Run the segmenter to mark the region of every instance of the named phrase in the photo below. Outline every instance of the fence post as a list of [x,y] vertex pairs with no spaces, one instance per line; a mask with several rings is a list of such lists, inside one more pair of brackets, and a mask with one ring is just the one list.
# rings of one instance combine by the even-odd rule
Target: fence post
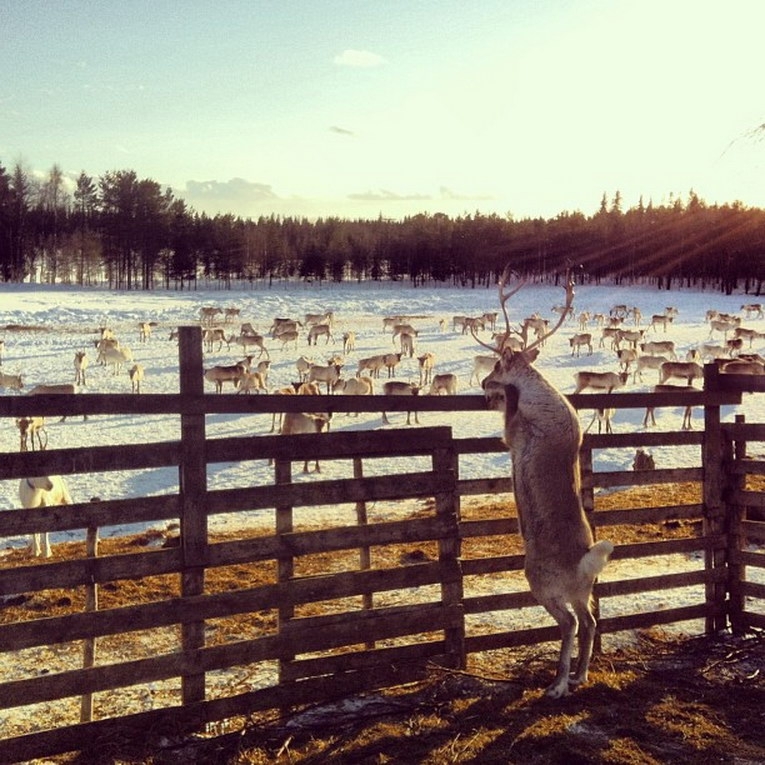
[[[356,501],[355,509],[356,515],[356,521],[358,526],[368,526],[367,504],[364,500]],[[359,553],[359,564],[360,570],[371,570],[371,548],[367,545],[360,548]],[[362,480],[364,476],[363,467],[363,463],[361,457],[353,457],[353,465],[354,479]],[[363,610],[371,610],[373,607],[373,597],[372,593],[364,593],[362,596],[362,606]],[[375,641],[365,643],[366,649],[371,649],[375,647]]]
[[[83,668],[91,668],[95,665],[96,653],[96,637],[90,637],[83,640]],[[85,611],[90,612],[98,610],[98,585],[93,579],[86,587]],[[86,556],[91,559],[98,556],[98,528],[90,526],[87,530],[86,543]],[[81,698],[80,722],[90,722],[93,718],[93,693],[85,693]]]
[[[292,532],[294,524],[293,509],[292,505],[280,505],[275,508],[275,530],[278,537]],[[294,557],[288,550],[279,552],[277,560],[277,578],[279,583],[289,583],[294,577]],[[283,485],[292,483],[292,468],[291,461],[287,459],[276,459],[274,465],[276,485]],[[291,599],[287,599],[278,606],[278,633],[282,634],[284,626],[294,618],[295,609]],[[279,683],[285,683],[291,681],[293,677],[290,671],[294,653],[279,652]]]
[[[179,480],[181,513],[180,522],[183,565],[181,588],[183,597],[191,597],[203,594],[208,550],[206,503],[207,481],[205,417],[203,413],[181,413],[181,449],[179,465]],[[204,396],[204,388],[201,328],[197,326],[179,327],[180,394],[184,402]],[[182,680],[182,695],[184,705],[205,699],[205,676],[203,672],[183,675]],[[182,623],[182,647],[185,653],[204,647],[204,620]]]
[[[593,536],[597,537],[597,531],[595,523],[594,504],[594,490],[590,479],[593,474],[593,451],[591,447],[583,444],[580,450],[580,469],[581,483],[580,494],[586,518],[592,530]],[[596,587],[592,592],[593,613],[598,623],[600,619],[600,603]],[[602,649],[602,635],[597,629],[593,648],[598,654]]]
[[[722,436],[720,418],[720,405],[704,405],[704,438],[702,446],[703,486],[703,537],[717,537],[724,533],[725,512],[723,498]],[[705,630],[708,634],[721,631],[726,627],[726,605],[727,587],[725,582],[708,581],[705,590],[705,601],[707,606],[711,605],[716,613],[705,619]],[[726,566],[726,545],[713,540],[705,545],[705,568],[708,574],[713,574],[715,570]],[[710,364],[704,366],[704,382],[705,390],[719,390],[719,374],[716,365]]]
[[[459,500],[456,477],[454,468],[457,457],[450,428],[447,448],[438,447],[434,450],[432,458],[433,471],[450,481],[443,481],[450,489],[435,496],[435,506],[437,517],[446,521],[450,530],[449,536],[439,540],[439,559],[442,569],[441,597],[444,607],[448,609],[463,607],[464,601],[463,575],[460,561],[461,549],[459,518]],[[460,670],[466,666],[465,621],[463,609],[459,625],[445,629],[445,642],[446,654]]]
[[[743,589],[746,568],[740,564],[740,553],[743,543],[741,532],[741,524],[745,511],[745,507],[729,502],[727,506],[728,518],[728,566],[729,618],[734,634],[741,634],[745,631],[744,616],[745,599]],[[725,465],[729,468],[747,456],[747,441],[737,439],[732,443],[730,438],[725,438]],[[727,470],[727,488],[732,492],[744,488],[745,477]],[[745,423],[744,415],[739,414],[734,417],[737,426]]]

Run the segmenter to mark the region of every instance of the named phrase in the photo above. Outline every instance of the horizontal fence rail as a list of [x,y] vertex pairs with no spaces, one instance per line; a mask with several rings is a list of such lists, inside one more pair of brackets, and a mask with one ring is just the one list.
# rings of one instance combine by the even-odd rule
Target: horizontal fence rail
[[[178,395],[0,396],[0,417],[67,414],[176,415],[181,438],[144,445],[120,445],[2,454],[0,481],[29,476],[169,468],[177,472],[177,489],[167,494],[0,513],[0,538],[136,524],[172,524],[177,530],[169,547],[99,549],[42,562],[23,556],[0,562],[0,593],[9,614],[14,601],[68,590],[72,602],[51,613],[16,606],[12,618],[0,619],[0,645],[4,652],[66,651],[89,647],[88,660],[60,662],[52,672],[25,671],[0,683],[0,710],[42,704],[62,704],[61,722],[6,735],[0,741],[0,761],[15,761],[93,747],[117,734],[141,736],[158,725],[182,730],[252,712],[340,698],[364,689],[390,686],[420,678],[430,662],[464,668],[471,654],[559,639],[558,630],[536,604],[525,582],[509,473],[470,479],[460,477],[460,457],[506,451],[500,438],[456,438],[449,426],[286,436],[209,437],[204,419],[211,414],[267,414],[285,412],[484,411],[483,396],[386,397],[209,395],[203,392],[199,328],[181,329],[181,387]],[[740,403],[742,391],[759,390],[758,383],[723,375],[708,367],[709,389],[661,393],[580,394],[568,397],[576,409],[694,406],[703,411],[703,431],[585,434],[581,450],[583,503],[596,535],[660,524],[668,536],[620,543],[596,588],[601,636],[652,625],[701,620],[707,629],[765,627],[765,585],[747,578],[747,569],[765,569],[764,459],[750,455],[750,445],[765,441],[765,424],[720,423],[720,407]],[[689,467],[644,471],[595,471],[592,456],[598,449],[694,446],[699,458]],[[271,482],[216,491],[206,486],[208,464],[272,459]],[[609,489],[677,485],[691,486],[690,499],[655,496],[656,506],[608,505]],[[351,477],[296,481],[292,466],[309,459],[342,460],[353,465]],[[210,517],[259,512],[259,523],[222,537],[208,531]],[[672,607],[638,609],[636,594],[687,593]],[[166,687],[166,701],[149,711],[132,701],[138,687]],[[665,557],[672,573],[635,575],[634,564]],[[108,592],[145,586],[158,594],[109,603]],[[397,473],[366,475],[370,459],[397,458]],[[335,507],[338,520],[317,525],[306,508]],[[104,712],[97,693],[123,699],[120,712]],[[469,500],[484,495],[502,498],[497,512]],[[123,647],[116,655],[101,647],[117,642]]]

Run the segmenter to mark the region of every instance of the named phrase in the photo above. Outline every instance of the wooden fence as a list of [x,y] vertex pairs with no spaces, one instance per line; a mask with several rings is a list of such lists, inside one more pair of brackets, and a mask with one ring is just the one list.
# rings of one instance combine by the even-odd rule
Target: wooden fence
[[[14,619],[0,619],[0,647],[5,654],[31,655],[45,647],[55,653],[83,649],[79,660],[52,671],[28,671],[1,678],[0,707],[9,720],[17,708],[40,709],[29,729],[10,727],[0,743],[0,762],[93,748],[122,736],[183,731],[261,710],[295,707],[420,678],[430,662],[463,668],[471,654],[558,639],[557,627],[535,606],[523,579],[516,520],[510,513],[475,511],[471,496],[499,495],[507,507],[512,486],[507,474],[477,479],[460,478],[460,458],[505,450],[499,438],[458,438],[449,427],[374,430],[285,437],[209,438],[206,414],[293,411],[381,411],[384,397],[313,397],[204,395],[200,330],[185,327],[180,334],[181,380],[180,395],[0,397],[0,416],[72,414],[175,414],[180,419],[180,441],[4,454],[0,469],[3,481],[48,473],[68,474],[177,467],[180,490],[172,494],[0,513],[0,538],[77,529],[89,531],[113,525],[178,523],[178,545],[110,554],[92,545],[81,557],[0,565],[0,597],[64,589],[72,592],[71,605],[50,615],[16,607]],[[741,402],[741,390],[765,390],[760,380],[725,377],[709,367],[704,391],[571,396],[576,408],[701,407],[703,430],[586,435],[582,450],[583,502],[597,534],[606,534],[608,528],[664,523],[672,537],[618,545],[597,589],[601,634],[690,620],[703,620],[706,629],[765,627],[765,585],[747,580],[747,570],[765,568],[765,495],[763,491],[765,424],[721,423],[720,407]],[[689,448],[696,456],[688,467],[642,471],[605,472],[593,470],[598,449],[633,449],[641,447]],[[273,459],[273,483],[225,490],[207,488],[209,464]],[[646,506],[601,508],[612,487],[680,485],[697,487],[695,499]],[[385,410],[483,411],[482,396],[384,398]],[[97,595],[127,584],[171,580],[170,595],[111,606]],[[353,466],[352,477],[295,481],[291,465],[307,459],[344,460]],[[270,524],[219,539],[208,531],[210,517],[246,512],[269,514]],[[686,603],[636,610],[636,594],[686,592]],[[644,559],[683,560],[683,570],[638,576],[629,570]],[[304,508],[337,507],[339,521],[319,527],[307,520]],[[368,466],[382,458],[397,460],[394,472],[366,475]],[[511,554],[497,554],[488,542],[506,540]],[[135,652],[100,650],[118,640]],[[136,702],[159,689],[164,692],[149,704]],[[144,649],[130,635],[146,636]]]

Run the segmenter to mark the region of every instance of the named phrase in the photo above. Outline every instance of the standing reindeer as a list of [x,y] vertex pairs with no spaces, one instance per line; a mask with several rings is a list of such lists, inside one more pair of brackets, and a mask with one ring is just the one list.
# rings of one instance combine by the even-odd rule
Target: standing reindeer
[[[482,383],[493,408],[504,408],[504,438],[511,455],[515,499],[525,548],[525,573],[533,595],[555,619],[562,633],[562,643],[555,679],[545,692],[549,697],[558,698],[568,694],[571,687],[586,682],[595,637],[596,621],[592,611],[592,590],[596,579],[614,548],[610,541],[595,542],[581,502],[579,450],[582,438],[579,418],[567,399],[533,367],[539,346],[560,327],[567,314],[565,310],[555,327],[519,353],[504,349],[494,369]],[[500,302],[509,328],[506,301],[521,288],[522,283],[507,293],[505,287],[509,275],[506,271],[499,283]],[[578,631],[578,659],[575,672],[570,675],[571,657]],[[567,307],[573,303],[573,281],[567,288]]]

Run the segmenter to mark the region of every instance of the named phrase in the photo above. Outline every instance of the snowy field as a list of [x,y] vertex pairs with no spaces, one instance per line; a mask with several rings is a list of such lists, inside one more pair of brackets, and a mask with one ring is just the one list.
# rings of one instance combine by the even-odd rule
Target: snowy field
[[[22,373],[25,391],[38,384],[72,383],[74,352],[86,350],[91,361],[85,392],[131,392],[126,370],[117,376],[95,364],[94,344],[100,327],[110,327],[146,369],[145,393],[175,393],[179,390],[177,344],[169,339],[172,328],[197,323],[202,306],[240,309],[240,317],[229,329],[235,334],[241,322],[248,321],[265,334],[276,316],[302,317],[306,314],[334,310],[338,343],[309,348],[303,338],[297,351],[268,342],[271,355],[270,389],[278,388],[296,379],[295,360],[304,353],[320,363],[342,349],[342,332],[355,330],[357,347],[346,359],[347,377],[355,373],[359,358],[393,350],[390,334],[382,333],[382,318],[394,314],[408,314],[419,331],[417,353],[432,351],[436,356],[436,373],[456,372],[462,393],[482,395],[479,385],[470,381],[473,355],[488,353],[469,336],[451,330],[452,315],[474,316],[498,309],[496,290],[414,289],[398,285],[350,284],[321,287],[296,285],[240,291],[127,293],[85,289],[20,286],[0,286],[0,339],[5,339],[4,373]],[[649,338],[675,340],[681,359],[688,349],[709,341],[708,308],[736,314],[749,298],[691,291],[660,292],[642,288],[579,287],[575,301],[576,310],[607,313],[614,303],[639,307],[646,318],[674,305],[680,312],[667,333],[648,331]],[[175,440],[179,437],[177,417],[103,416],[47,420],[49,448]],[[177,471],[165,469],[93,475],[75,475],[68,478],[74,501],[86,501],[93,496],[109,499],[177,492]],[[618,371],[615,352],[597,346],[601,331],[593,326],[594,354],[572,359],[568,340],[578,329],[577,321],[566,323],[544,348],[536,364],[565,394],[573,391],[576,370]],[[7,654],[0,665],[29,676],[77,666],[80,648],[76,643]],[[604,581],[699,569],[705,564],[698,554],[613,561],[602,574]],[[686,588],[672,591],[651,591],[602,603],[602,616],[620,615],[624,610],[655,611],[699,602],[704,588]],[[74,723],[79,706],[72,700],[45,705],[15,708],[0,724],[0,736],[37,729],[47,720]],[[421,413],[422,426],[451,425],[457,437],[498,436],[501,421],[497,412],[434,413]],[[208,487],[222,489],[273,481],[273,468],[251,462],[209,465]],[[470,631],[493,631],[551,624],[551,618],[538,607],[518,611],[481,613],[470,617]],[[552,306],[563,303],[562,289],[528,286],[515,297],[509,311],[513,324],[535,311],[552,318]],[[269,434],[271,415],[216,415],[208,417],[208,432],[214,437]],[[172,681],[123,691],[118,695],[123,709],[150,709],[155,700],[178,692]],[[275,667],[269,662],[248,674],[213,673],[208,680],[212,685],[261,687],[276,683]],[[461,460],[461,478],[508,475],[508,457],[500,453]],[[500,576],[470,578],[465,593],[473,596],[526,587],[520,571]],[[390,426],[382,424],[380,414],[335,415],[332,430],[406,426],[404,413],[393,413]],[[658,467],[700,466],[698,447],[652,449]],[[725,422],[742,412],[750,422],[765,422],[765,395],[745,395],[741,406],[723,409]],[[597,451],[596,470],[630,470],[634,450]],[[642,430],[643,410],[621,410],[614,417],[615,432]],[[18,451],[18,432],[10,418],[0,425],[0,452]],[[0,481],[0,510],[17,507],[17,481]],[[657,430],[679,430],[682,410],[657,412]],[[240,360],[241,347],[205,355],[205,367]],[[259,522],[248,512],[211,519],[211,528]],[[417,358],[401,361],[397,379],[418,381]],[[657,372],[647,371],[644,382],[628,382],[628,391],[648,391],[656,383]],[[346,477],[349,465],[324,463],[322,478]],[[151,339],[139,343],[138,322],[157,322]],[[27,539],[0,540],[0,551],[27,545]],[[52,543],[81,538],[81,532],[52,534]],[[697,622],[667,628],[701,632],[703,625]],[[133,533],[139,528],[102,529],[103,535]],[[765,319],[756,319],[743,324],[765,333]],[[607,649],[630,636],[605,636]],[[315,474],[302,475],[296,469],[295,480],[316,481]],[[321,519],[332,522],[334,509],[328,507]],[[765,354],[765,341],[759,340],[752,349]],[[589,423],[591,412],[581,412],[583,428]],[[409,597],[404,592],[387,594],[392,600]],[[207,393],[215,395],[212,385],[205,384]],[[1,395],[20,395],[7,389]]]
[[[100,327],[110,327],[147,371],[142,390],[148,394],[179,391],[177,344],[169,339],[172,328],[198,323],[202,306],[240,309],[238,319],[227,326],[227,333],[236,334],[245,320],[265,335],[277,315],[302,319],[306,313],[335,312],[337,342],[308,347],[304,334],[296,351],[267,339],[272,363],[268,383],[272,391],[297,379],[295,362],[302,353],[321,363],[342,350],[342,333],[347,330],[356,331],[356,349],[346,357],[346,376],[354,375],[360,358],[396,349],[381,324],[384,316],[402,314],[417,317],[411,321],[418,330],[416,355],[430,350],[436,357],[436,373],[456,372],[462,393],[481,395],[480,385],[470,379],[474,355],[489,353],[469,336],[452,330],[452,315],[474,316],[499,309],[496,289],[413,288],[399,284],[279,285],[268,288],[171,292],[116,292],[95,289],[20,285],[0,286],[0,338],[6,341],[2,372],[23,375],[24,391],[38,384],[70,383],[74,380],[73,358],[76,351],[86,351],[91,362],[84,392],[131,392],[127,370],[115,376],[110,369],[96,365],[94,344]],[[708,309],[740,314],[741,304],[753,301],[748,296],[692,291],[660,292],[649,288],[578,287],[574,310],[607,313],[614,303],[640,307],[645,320],[673,305],[680,311],[667,332],[647,330],[647,339],[673,339],[681,359],[687,350],[706,342],[723,342],[718,336],[710,340],[705,314]],[[48,448],[174,440],[179,437],[177,417],[102,416],[58,422],[58,418],[47,418]],[[537,365],[563,393],[573,392],[576,370],[618,371],[616,352],[599,346],[600,329],[592,326],[594,354],[572,358],[568,339],[579,329],[577,321],[567,321],[541,352]],[[70,476],[69,482],[74,501],[85,501],[95,495],[107,500],[177,491],[177,472],[169,469],[117,473]],[[421,425],[451,425],[457,437],[498,435],[501,424],[494,412],[444,413],[433,412],[420,414]],[[222,489],[273,481],[272,469],[250,462],[210,465],[208,487]],[[513,325],[535,311],[554,320],[552,307],[563,303],[562,288],[529,285],[514,297],[509,307]],[[269,434],[271,415],[213,415],[208,418],[208,432],[214,437]],[[463,459],[459,467],[463,478],[505,475],[509,469],[505,455],[482,455]],[[335,415],[332,430],[405,427],[405,414],[390,414],[391,426],[383,425],[379,414]],[[654,448],[657,467],[700,465],[699,448]],[[724,421],[742,412],[749,421],[765,422],[765,395],[745,395],[741,407],[724,407]],[[597,451],[596,470],[629,470],[635,450]],[[642,429],[643,410],[623,410],[616,413],[613,425],[616,433]],[[243,357],[242,347],[234,345],[205,356],[204,366],[233,363]],[[0,451],[18,451],[18,432],[10,418],[0,428]],[[17,481],[0,482],[0,508],[17,507]],[[657,430],[674,430],[680,427],[682,409],[659,412]],[[417,358],[404,358],[397,370],[397,379],[418,381]],[[626,391],[648,391],[657,381],[657,372],[649,370],[636,384],[630,379]],[[323,478],[345,477],[348,466],[329,463],[323,468]],[[156,322],[149,342],[139,343],[138,322]],[[743,324],[765,333],[765,319],[750,319]],[[752,350],[765,354],[765,340],[757,340]],[[583,428],[589,423],[591,412],[581,412]],[[206,392],[215,396],[213,385],[205,382]],[[16,546],[25,540],[6,540],[6,545]],[[1,395],[20,395],[6,388]],[[489,331],[480,337],[490,343]],[[316,480],[312,474],[297,480]]]

